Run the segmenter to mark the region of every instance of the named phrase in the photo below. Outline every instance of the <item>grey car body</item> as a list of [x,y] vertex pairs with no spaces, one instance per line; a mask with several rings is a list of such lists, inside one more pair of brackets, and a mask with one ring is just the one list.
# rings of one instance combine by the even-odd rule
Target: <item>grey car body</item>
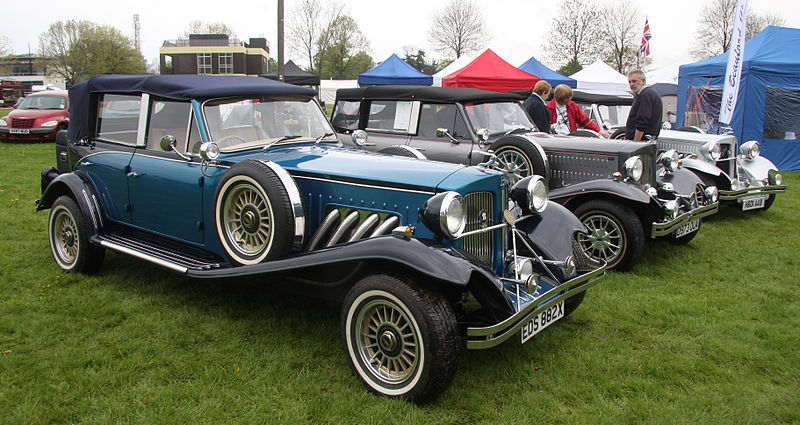
[[[629,269],[639,260],[646,238],[668,237],[679,243],[688,242],[699,230],[700,219],[717,211],[716,189],[704,183],[693,173],[679,168],[659,166],[656,144],[605,140],[588,137],[560,136],[538,132],[519,102],[522,98],[514,94],[491,92],[477,89],[407,86],[377,86],[364,88],[339,90],[332,116],[332,124],[344,143],[375,151],[448,162],[485,165],[505,171],[512,179],[538,173],[548,179],[550,198],[572,210],[590,230],[589,235],[578,237],[582,248],[590,257],[601,260],[618,269]],[[368,142],[358,139],[358,129],[368,132]]]

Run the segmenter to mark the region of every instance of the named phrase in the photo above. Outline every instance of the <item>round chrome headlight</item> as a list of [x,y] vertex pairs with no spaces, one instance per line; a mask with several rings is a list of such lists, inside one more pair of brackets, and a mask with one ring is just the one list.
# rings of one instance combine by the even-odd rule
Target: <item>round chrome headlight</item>
[[366,145],[368,137],[367,133],[363,130],[355,130],[351,135],[352,140],[355,145],[361,147]]
[[568,275],[571,276],[577,271],[577,264],[575,259],[573,256],[569,256],[565,261],[565,270]]
[[41,124],[41,127],[55,127],[58,125],[58,121],[56,120],[51,120]]
[[782,183],[782,175],[775,170],[771,170],[768,174],[768,180],[771,185],[781,185]]
[[463,198],[456,192],[449,191],[435,195],[428,200],[422,207],[420,211],[420,215],[426,226],[434,232],[443,237],[450,239],[457,239],[463,232],[466,225],[466,212],[463,205]]
[[706,142],[701,149],[701,153],[704,158],[709,161],[714,162],[718,161],[721,156],[721,145],[717,142]]
[[529,280],[527,279],[534,274],[534,269],[533,262],[531,259],[523,257],[518,257],[516,261],[512,261],[510,265],[511,267],[510,274],[517,276],[519,280],[525,281]]
[[529,214],[534,212],[541,213],[546,209],[547,205],[549,192],[545,181],[543,177],[538,175],[534,175],[522,179],[515,183],[510,192],[510,198],[523,210],[523,214]]
[[480,142],[485,142],[489,140],[490,134],[489,130],[485,128],[481,128],[477,130],[476,129],[476,134]]
[[718,198],[718,188],[715,186],[709,186],[705,188],[705,194],[708,200],[713,203],[713,202],[717,202]]
[[749,160],[753,160],[760,155],[760,146],[758,142],[754,140],[752,140],[741,145],[740,149],[741,155],[745,158]]
[[671,219],[677,217],[678,213],[678,202],[675,200],[670,200],[665,203],[665,208],[667,212]]
[[671,149],[662,153],[659,157],[659,162],[670,172],[674,171],[678,168],[680,157],[676,150]]
[[205,160],[214,160],[218,157],[220,152],[219,147],[216,143],[212,142],[206,142],[201,145],[200,149],[200,153],[201,157]]
[[635,157],[628,158],[625,162],[625,168],[627,177],[628,177],[635,181],[639,181],[641,179],[643,171],[643,165],[640,156],[633,156]]

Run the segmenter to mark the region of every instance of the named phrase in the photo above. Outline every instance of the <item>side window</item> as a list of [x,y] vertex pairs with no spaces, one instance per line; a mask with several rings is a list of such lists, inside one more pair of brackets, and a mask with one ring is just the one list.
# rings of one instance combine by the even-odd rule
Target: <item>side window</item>
[[408,130],[411,116],[411,101],[372,101],[370,108],[370,112],[367,124],[368,129],[380,130],[399,131],[405,132]]
[[437,129],[442,128],[446,129],[449,133],[455,137],[454,132],[454,124],[457,113],[457,109],[455,105],[451,104],[423,104],[420,116],[420,121],[418,129],[418,135],[422,137],[431,138],[437,137],[436,133]]
[[192,114],[191,123],[189,128],[188,145],[190,150],[189,152],[193,154],[200,154],[200,148],[202,144],[202,140],[199,129],[195,114]]
[[336,129],[357,130],[359,123],[360,101],[338,101],[335,106],[331,122]]
[[189,126],[191,107],[190,103],[170,101],[156,100],[152,102],[151,110],[151,114],[148,127],[146,147],[150,150],[161,150],[160,142],[163,137],[168,135],[172,136],[176,139],[178,151],[184,153],[187,149],[187,133]]
[[141,98],[137,96],[109,94],[104,94],[98,105],[99,110],[97,116],[98,116],[97,137],[101,139],[121,143],[132,146],[136,146],[140,110]]

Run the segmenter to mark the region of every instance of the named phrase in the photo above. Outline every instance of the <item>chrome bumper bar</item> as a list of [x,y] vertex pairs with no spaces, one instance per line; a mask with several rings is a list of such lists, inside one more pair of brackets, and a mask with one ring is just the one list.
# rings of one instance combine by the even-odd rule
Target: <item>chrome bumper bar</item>
[[593,270],[566,282],[546,292],[537,298],[537,300],[548,300],[542,303],[532,302],[516,313],[502,322],[488,327],[473,327],[467,328],[466,344],[468,349],[486,349],[499,345],[518,332],[530,319],[559,302],[588,289],[600,282],[605,276],[606,269],[605,264],[603,267]]
[[787,188],[787,185],[771,185],[767,186],[758,186],[735,190],[719,190],[719,201],[737,201],[743,198],[761,195],[768,195],[785,192]]
[[690,211],[684,213],[678,216],[674,219],[666,222],[656,222],[652,223],[651,238],[654,238],[671,234],[683,225],[695,219],[701,218],[718,213],[719,203],[716,202],[709,205],[699,207]]

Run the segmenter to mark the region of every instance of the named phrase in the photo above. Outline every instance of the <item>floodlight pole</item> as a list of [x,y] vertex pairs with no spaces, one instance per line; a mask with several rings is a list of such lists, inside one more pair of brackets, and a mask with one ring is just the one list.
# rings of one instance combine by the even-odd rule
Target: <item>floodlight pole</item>
[[277,71],[279,81],[285,81],[284,74],[285,73],[284,66],[284,0],[278,0],[278,48]]

